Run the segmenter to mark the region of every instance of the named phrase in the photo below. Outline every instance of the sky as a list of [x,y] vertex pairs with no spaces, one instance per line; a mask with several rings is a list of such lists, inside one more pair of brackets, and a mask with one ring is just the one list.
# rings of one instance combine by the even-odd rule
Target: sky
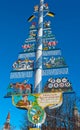
[[[32,1],[26,0],[0,0],[0,55],[1,59],[0,64],[0,130],[6,120],[6,117],[9,111],[10,111],[11,117],[11,124],[14,126],[16,126],[15,130],[19,130],[19,127],[23,118],[23,115],[25,111],[15,108],[12,104],[11,99],[5,99],[4,96],[6,94],[8,85],[9,85],[10,81],[10,70],[11,72],[13,62],[17,60],[18,56],[18,53],[22,50],[21,47],[25,40],[28,36],[28,30],[30,25],[27,21],[28,17],[32,15],[33,11],[33,7],[37,4],[39,4],[39,0],[30,0]],[[61,48],[62,52],[62,54],[64,57],[66,62],[69,67],[69,73],[71,82],[74,90],[79,97],[80,97],[80,69],[79,71],[80,65],[80,39],[80,0],[45,0],[49,5],[51,11],[55,13],[55,17],[54,18],[50,18],[52,26],[52,31],[54,31],[56,38],[58,41],[58,47]]]

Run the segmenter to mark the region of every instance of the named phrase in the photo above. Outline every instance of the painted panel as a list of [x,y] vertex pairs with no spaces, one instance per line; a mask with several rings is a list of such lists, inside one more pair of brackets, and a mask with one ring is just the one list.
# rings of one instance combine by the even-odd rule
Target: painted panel
[[68,79],[69,78],[64,77],[62,78],[52,78],[52,77],[48,79],[44,87],[44,92],[53,92],[58,91],[69,92],[74,91],[72,89],[72,85]]

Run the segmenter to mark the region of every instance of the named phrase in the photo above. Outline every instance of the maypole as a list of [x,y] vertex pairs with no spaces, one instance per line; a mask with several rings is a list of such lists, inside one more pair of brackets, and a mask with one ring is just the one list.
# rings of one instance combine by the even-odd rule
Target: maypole
[[[34,8],[34,13],[39,13],[38,14],[38,26],[36,26],[36,22],[32,22],[30,27],[29,30],[29,34],[23,45],[22,46],[23,50],[24,51],[19,53],[17,61],[13,63],[12,70],[10,76],[12,83],[9,84],[6,96],[5,97],[7,98],[12,97],[12,104],[16,107],[22,109],[26,109],[27,111],[28,120],[37,127],[39,128],[46,120],[46,113],[45,109],[47,106],[50,110],[51,109],[57,108],[61,106],[63,102],[63,93],[66,92],[72,92],[72,87],[70,81],[64,76],[63,78],[62,75],[68,74],[68,67],[61,53],[61,49],[56,48],[56,46],[57,42],[54,34],[52,34],[51,27],[51,22],[47,20],[48,21],[46,21],[42,19],[46,16],[54,17],[54,13],[49,11],[48,4],[43,2],[45,1],[44,0],[40,0],[40,6],[36,5]],[[28,22],[31,22],[36,16],[36,14],[34,14],[28,18]],[[48,80],[44,86],[42,80],[46,81],[44,79]],[[28,79],[26,78],[32,79],[29,84],[27,83]],[[16,79],[16,83],[14,82],[15,80],[13,79]],[[42,92],[42,88],[43,86],[43,90]],[[36,127],[35,130],[37,129]]]
[[42,92],[42,44],[43,30],[43,8],[44,0],[40,0],[39,14],[38,25],[38,32],[37,39],[36,52],[36,62],[35,75],[35,83],[34,92],[38,92],[38,93]]

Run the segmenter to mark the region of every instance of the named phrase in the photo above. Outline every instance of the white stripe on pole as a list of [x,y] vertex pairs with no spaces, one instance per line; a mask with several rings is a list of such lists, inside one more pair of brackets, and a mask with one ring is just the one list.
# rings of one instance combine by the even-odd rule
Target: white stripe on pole
[[37,93],[43,92],[42,91],[42,43],[43,29],[43,8],[44,0],[40,0],[39,16],[38,25],[38,29],[37,42],[38,40],[36,47],[36,63],[35,67],[36,65],[35,70],[35,82],[34,91],[35,93],[37,89]]

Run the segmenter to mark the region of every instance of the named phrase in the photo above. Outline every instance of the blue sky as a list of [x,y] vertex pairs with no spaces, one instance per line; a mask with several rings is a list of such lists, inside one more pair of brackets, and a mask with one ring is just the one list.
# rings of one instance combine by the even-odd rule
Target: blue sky
[[[24,42],[28,35],[28,29],[30,25],[27,21],[28,17],[33,13],[33,6],[39,3],[39,0],[36,1],[32,0],[31,1],[27,0],[4,0],[2,1],[0,0],[0,55],[1,59],[0,66],[0,111],[0,126],[1,128],[4,123],[8,112],[9,110],[11,114],[11,124],[15,126],[16,125],[17,126],[16,130],[17,130],[20,125],[20,122],[22,119],[24,111],[22,110],[20,110],[14,107],[11,102],[11,99],[5,99],[3,98],[7,90],[6,89],[10,82],[10,72],[12,68],[12,65],[15,60],[17,60],[18,54],[21,50],[21,46]],[[52,31],[54,31],[56,38],[58,41],[58,47],[61,48],[62,52],[62,54],[64,57],[68,66],[69,66],[69,70],[70,80],[71,80],[74,91],[76,92],[79,97],[80,95],[80,69],[79,71],[80,65],[79,55],[80,51],[80,1],[78,0],[45,0],[49,5],[50,6],[50,10],[54,12],[56,14],[55,17],[56,18],[50,18],[50,19],[52,23]]]

